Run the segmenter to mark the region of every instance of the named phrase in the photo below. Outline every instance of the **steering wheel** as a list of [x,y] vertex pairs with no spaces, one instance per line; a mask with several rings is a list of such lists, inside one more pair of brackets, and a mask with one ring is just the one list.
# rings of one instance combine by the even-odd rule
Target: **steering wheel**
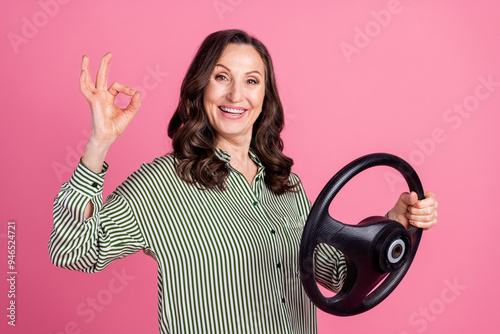
[[[353,177],[362,171],[375,166],[389,166],[399,171],[403,176],[411,191],[415,191],[420,199],[425,198],[422,185],[414,169],[404,160],[394,155],[381,153],[366,155],[351,162],[333,176],[321,192],[312,207],[303,231],[299,253],[300,275],[306,293],[316,306],[326,313],[341,316],[357,315],[374,307],[384,300],[397,286],[408,270],[416,253],[423,230],[412,226],[407,230],[398,222],[379,216],[368,217],[356,225],[346,225],[332,218],[328,212],[329,205],[340,189]],[[335,296],[327,298],[319,291],[314,274],[314,253],[316,246],[322,243],[333,246],[344,254],[347,266],[347,274],[342,288]]]

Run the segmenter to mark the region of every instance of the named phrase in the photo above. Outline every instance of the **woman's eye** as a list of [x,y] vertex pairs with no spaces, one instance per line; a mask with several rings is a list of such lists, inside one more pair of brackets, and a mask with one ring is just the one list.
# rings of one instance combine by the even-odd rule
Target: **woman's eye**
[[259,84],[257,83],[259,82],[254,79],[250,79],[249,78],[248,83],[253,84]]
[[227,79],[224,75],[220,74],[219,74],[215,76],[215,79],[220,80],[227,80]]

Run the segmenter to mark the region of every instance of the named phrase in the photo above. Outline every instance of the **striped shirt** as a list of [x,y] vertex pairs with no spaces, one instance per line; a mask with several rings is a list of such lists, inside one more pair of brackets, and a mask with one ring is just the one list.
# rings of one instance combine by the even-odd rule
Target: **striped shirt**
[[[303,289],[299,275],[298,256],[301,234],[311,206],[297,175],[292,172],[290,179],[292,183],[299,182],[300,192],[276,196],[264,184],[264,167],[252,150],[249,157],[258,165],[258,172],[252,183],[230,165],[230,154],[216,148],[217,157],[225,162],[230,170],[226,183],[226,190],[201,190],[180,180],[175,173],[173,155],[167,155],[156,158],[150,163],[144,163],[108,196],[102,204],[102,189],[108,165],[105,161],[101,173],[95,173],[80,162],[69,180],[62,185],[54,200],[53,211],[54,223],[49,242],[50,259],[56,266],[84,272],[100,272],[113,261],[142,250],[158,262],[158,309],[160,333],[317,333],[316,309]],[[345,260],[342,254],[330,246],[320,245],[315,253],[314,268],[317,281],[329,290],[338,291],[341,287],[346,274]],[[86,220],[83,213],[90,200],[94,206],[93,215]]]

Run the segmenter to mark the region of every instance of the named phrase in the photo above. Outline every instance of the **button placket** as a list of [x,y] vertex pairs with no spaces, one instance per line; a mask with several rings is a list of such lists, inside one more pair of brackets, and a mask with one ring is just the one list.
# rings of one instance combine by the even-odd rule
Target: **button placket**
[[259,200],[254,200],[252,204],[253,207],[261,212],[266,219],[266,221],[271,224],[271,228],[269,231],[272,240],[273,248],[273,255],[275,266],[274,270],[276,271],[275,274],[278,291],[277,290],[278,295],[277,297],[282,303],[285,307],[285,297],[284,299],[285,291],[284,284],[285,276],[283,270],[283,258],[282,253],[283,253],[281,236],[280,236],[278,232],[277,227],[273,221],[269,216],[262,205],[257,201]]
[[[274,267],[276,280],[278,287],[278,292],[277,290],[278,295],[276,297],[280,299],[284,306],[284,301],[285,289],[284,284],[285,278],[283,264],[283,258],[282,237],[277,231],[277,227],[273,227],[270,232],[275,251],[274,253],[275,269]],[[273,224],[272,220],[269,221]]]
[[276,221],[278,218],[273,219],[266,211],[266,203],[263,203],[262,193],[266,191],[264,177],[264,167],[256,157],[251,153],[252,159],[259,167],[253,182],[249,184],[244,175],[235,169],[230,164],[230,155],[218,148],[216,152],[221,160],[225,161],[230,170],[233,177],[238,177],[240,186],[244,183],[247,187],[243,199],[250,215],[262,222],[261,229],[262,233],[270,233],[268,241],[270,246],[269,253],[269,266],[276,266],[279,262],[279,268],[270,268],[276,270],[275,276],[272,280],[274,298],[277,304],[284,305],[281,309],[283,319],[289,319],[286,302],[286,291],[285,286],[286,282],[283,264],[284,263],[283,250],[286,238],[281,224]]
[[[274,260],[276,273],[275,273],[277,289],[278,289],[276,297],[280,300],[283,307],[286,307],[285,301],[285,276],[283,272],[283,251],[281,238],[285,237],[279,235],[277,227],[271,218],[267,213],[264,207],[260,202],[260,196],[262,192],[261,188],[265,186],[262,173],[263,173],[263,168],[259,168],[259,170],[251,185],[246,182],[250,190],[252,199],[251,204],[254,210],[258,210],[259,216],[262,216],[264,221],[271,225],[271,229],[269,230],[273,247],[272,251]],[[235,170],[239,177],[245,178],[242,174]]]

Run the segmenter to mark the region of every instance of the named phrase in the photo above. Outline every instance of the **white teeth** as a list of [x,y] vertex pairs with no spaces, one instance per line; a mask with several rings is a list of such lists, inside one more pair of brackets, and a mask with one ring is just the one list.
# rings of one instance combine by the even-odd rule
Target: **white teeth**
[[226,112],[234,114],[241,114],[246,110],[244,109],[235,109],[223,107],[220,107],[220,109]]

